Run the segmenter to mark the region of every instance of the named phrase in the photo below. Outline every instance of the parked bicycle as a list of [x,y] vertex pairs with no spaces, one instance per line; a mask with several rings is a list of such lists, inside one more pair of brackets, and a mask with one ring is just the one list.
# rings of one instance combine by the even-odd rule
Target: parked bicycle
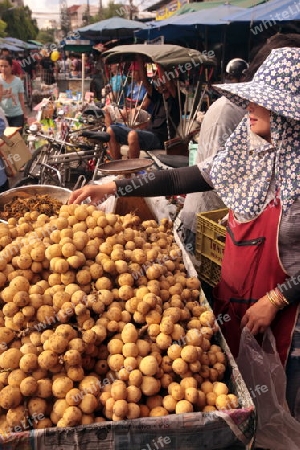
[[63,187],[74,188],[79,176],[86,182],[97,179],[99,165],[110,159],[106,145],[110,137],[108,133],[87,130],[83,130],[80,135],[85,138],[85,142],[76,141],[76,143],[68,142],[49,136],[37,132],[35,136],[48,142],[34,151],[32,157],[24,167],[24,177],[16,183],[15,187],[31,184],[48,184]]

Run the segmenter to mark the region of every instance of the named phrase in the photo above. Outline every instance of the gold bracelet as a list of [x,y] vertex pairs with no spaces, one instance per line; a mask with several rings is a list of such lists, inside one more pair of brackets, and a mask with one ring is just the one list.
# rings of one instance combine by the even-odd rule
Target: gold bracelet
[[273,300],[278,307],[279,309],[283,309],[286,305],[282,302],[281,301],[279,297],[277,295],[274,290],[273,290],[269,292],[270,295]]
[[283,306],[278,305],[272,296],[270,292],[267,292],[267,297],[272,305],[276,307],[276,309],[281,310],[279,309],[283,309]]
[[274,290],[275,294],[283,303],[285,303],[286,306],[290,305],[289,304],[288,300],[286,299],[280,290],[276,287]]

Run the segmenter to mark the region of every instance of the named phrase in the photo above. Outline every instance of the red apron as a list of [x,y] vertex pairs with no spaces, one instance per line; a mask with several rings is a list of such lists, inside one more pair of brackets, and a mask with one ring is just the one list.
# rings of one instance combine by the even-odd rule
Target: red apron
[[[229,216],[225,249],[221,272],[221,279],[214,291],[214,311],[217,318],[220,313],[219,323],[225,338],[234,356],[238,355],[241,330],[240,324],[246,310],[269,291],[275,288],[278,283],[283,283],[287,277],[280,262],[278,252],[278,233],[281,214],[281,203],[277,200],[269,205],[258,217],[251,221],[242,224],[236,220],[231,210]],[[297,316],[298,304],[292,304],[277,313],[271,327],[276,340],[277,349],[283,365],[285,365],[289,351],[292,336]],[[226,322],[222,318],[226,313],[231,318]]]

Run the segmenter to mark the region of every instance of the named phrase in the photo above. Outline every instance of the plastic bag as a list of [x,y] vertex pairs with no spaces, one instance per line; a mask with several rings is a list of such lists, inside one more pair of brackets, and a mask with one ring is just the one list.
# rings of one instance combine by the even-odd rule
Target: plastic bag
[[257,341],[245,326],[242,333],[239,354],[237,360],[237,364],[247,386],[256,408],[258,420],[255,441],[255,447],[273,450],[300,450],[300,423],[295,420],[291,415],[287,406],[285,397],[286,387],[286,377],[284,369],[280,361],[276,348],[275,339],[271,330],[266,330],[261,347]]

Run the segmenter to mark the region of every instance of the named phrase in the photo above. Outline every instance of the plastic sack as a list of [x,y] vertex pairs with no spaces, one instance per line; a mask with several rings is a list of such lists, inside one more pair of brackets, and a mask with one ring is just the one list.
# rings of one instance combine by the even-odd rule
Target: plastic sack
[[237,364],[249,391],[255,405],[257,413],[257,430],[255,440],[255,447],[273,450],[300,450],[300,423],[293,418],[290,413],[287,405],[285,396],[286,390],[286,375],[276,350],[275,338],[270,328],[264,334],[263,342],[261,346],[250,332],[246,326],[242,332],[239,353],[237,360]]

